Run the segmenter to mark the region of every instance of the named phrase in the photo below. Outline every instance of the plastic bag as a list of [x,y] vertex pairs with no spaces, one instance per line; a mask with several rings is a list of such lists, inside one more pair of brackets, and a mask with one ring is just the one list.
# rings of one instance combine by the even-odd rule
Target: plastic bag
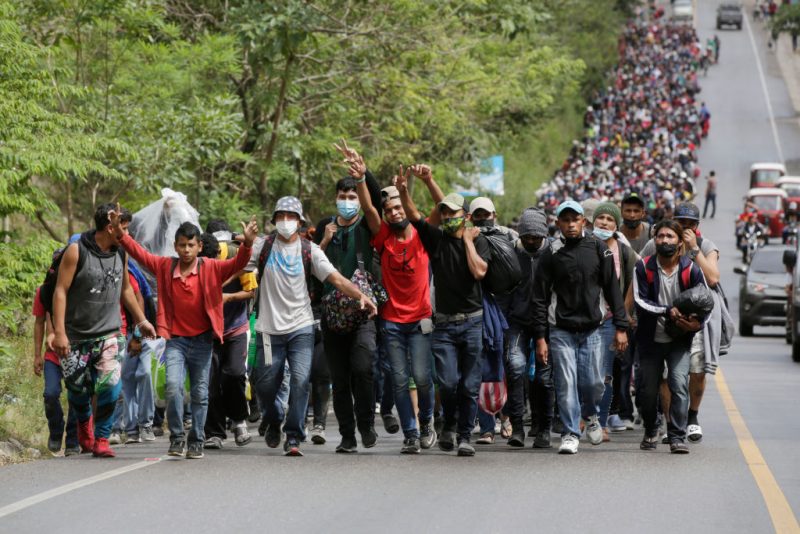
[[496,382],[482,382],[479,394],[479,405],[480,409],[489,414],[494,415],[501,411],[507,400],[507,387],[504,380]]
[[[714,308],[714,298],[709,288],[704,285],[699,285],[681,292],[671,305],[680,311],[684,316],[694,315],[702,323],[708,316]],[[686,332],[677,326],[672,320],[668,319],[665,324],[665,333],[674,340],[680,340],[694,333]]]
[[132,220],[129,228],[130,234],[140,245],[153,254],[170,257],[175,255],[174,248],[175,232],[182,223],[191,222],[199,227],[199,214],[189,203],[185,194],[164,187],[161,191],[162,198],[152,203],[133,214]]
[[513,243],[507,234],[497,231],[486,231],[481,233],[486,238],[490,246],[491,254],[486,275],[483,281],[483,285],[486,290],[495,295],[504,294],[514,289],[522,278],[522,272]]

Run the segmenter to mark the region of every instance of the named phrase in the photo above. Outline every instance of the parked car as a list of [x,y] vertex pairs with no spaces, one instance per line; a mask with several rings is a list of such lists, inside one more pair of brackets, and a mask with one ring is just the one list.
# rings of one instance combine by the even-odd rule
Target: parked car
[[784,176],[779,179],[776,186],[782,189],[787,193],[786,205],[788,206],[792,202],[800,203],[800,176]]
[[783,263],[786,270],[790,273],[789,280],[788,295],[786,309],[786,342],[792,346],[792,359],[797,362],[800,362],[800,269],[797,264],[797,244],[796,246],[787,248],[783,255]]
[[736,26],[737,30],[742,30],[743,17],[742,7],[738,4],[732,3],[723,3],[717,7],[716,29],[720,29],[724,26]]
[[784,165],[779,163],[761,162],[751,164],[750,173],[750,188],[761,187],[775,187],[779,178],[786,175],[786,169]]
[[757,249],[749,266],[738,266],[734,268],[734,272],[741,275],[739,298],[739,331],[742,336],[753,336],[753,326],[785,326],[787,318],[786,306],[787,302],[787,294],[786,289],[788,278],[785,267],[783,263],[785,250],[791,250],[784,245],[767,246]]
[[782,233],[784,224],[784,215],[785,201],[787,197],[787,193],[783,190],[776,187],[765,187],[763,188],[753,188],[748,191],[745,204],[745,211],[751,211],[755,210],[758,216],[758,221],[765,226],[767,233],[767,237],[782,237]]
[[673,20],[681,22],[687,22],[692,23],[694,16],[692,0],[675,0],[672,7],[672,16]]

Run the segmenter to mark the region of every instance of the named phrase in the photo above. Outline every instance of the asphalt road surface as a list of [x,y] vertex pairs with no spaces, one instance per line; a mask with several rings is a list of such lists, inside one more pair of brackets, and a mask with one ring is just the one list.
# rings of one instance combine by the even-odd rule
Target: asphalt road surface
[[[346,456],[334,454],[337,430],[331,425],[327,446],[304,446],[305,458],[284,458],[280,449],[268,449],[259,438],[243,449],[230,445],[221,451],[208,451],[201,461],[165,459],[166,438],[151,444],[118,446],[116,459],[98,460],[86,455],[0,468],[0,532],[128,532],[141,530],[211,532],[226,530],[321,532],[406,532],[411,531],[528,532],[585,531],[640,532],[766,532],[796,528],[800,505],[800,419],[793,409],[800,404],[800,365],[792,362],[780,328],[756,329],[756,337],[736,339],[733,349],[721,362],[724,384],[712,378],[699,416],[706,438],[686,456],[672,456],[664,445],[654,454],[639,451],[640,430],[612,435],[613,442],[594,447],[583,441],[577,456],[558,456],[555,450],[511,450],[503,443],[478,447],[476,458],[461,458],[435,450],[418,456],[400,456],[401,434],[389,436],[381,430],[376,448]],[[719,181],[717,218],[702,221],[701,230],[722,248],[721,267],[733,314],[737,315],[738,277],[731,272],[739,257],[733,247],[733,225],[747,187],[750,162],[800,159],[800,129],[773,55],[767,49],[762,28],[754,27],[756,54],[747,31],[721,31],[721,60],[702,81],[702,96],[712,112],[711,134],[698,154],[704,171],[716,169]],[[702,38],[713,34],[715,1],[702,1],[697,23]],[[770,102],[780,150],[774,136],[765,90]],[[757,56],[765,78],[760,77]]]

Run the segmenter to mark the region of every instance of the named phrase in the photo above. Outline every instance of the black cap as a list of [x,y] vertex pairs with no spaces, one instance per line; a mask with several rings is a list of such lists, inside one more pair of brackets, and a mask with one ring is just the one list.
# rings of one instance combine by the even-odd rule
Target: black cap
[[699,221],[700,219],[700,211],[698,207],[693,203],[689,202],[685,202],[678,205],[675,209],[673,216],[673,218],[677,219],[679,218],[683,219],[687,219]]
[[621,204],[638,203],[643,207],[647,207],[645,201],[636,193],[631,193],[623,198]]

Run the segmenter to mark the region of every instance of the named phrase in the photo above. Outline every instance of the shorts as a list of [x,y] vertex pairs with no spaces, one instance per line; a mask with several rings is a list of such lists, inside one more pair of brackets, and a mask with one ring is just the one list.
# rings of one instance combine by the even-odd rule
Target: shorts
[[[701,330],[694,335],[690,350],[690,361],[689,374],[705,374],[705,359],[704,354],[703,331]],[[662,377],[665,381],[668,377],[668,370],[665,365]]]

